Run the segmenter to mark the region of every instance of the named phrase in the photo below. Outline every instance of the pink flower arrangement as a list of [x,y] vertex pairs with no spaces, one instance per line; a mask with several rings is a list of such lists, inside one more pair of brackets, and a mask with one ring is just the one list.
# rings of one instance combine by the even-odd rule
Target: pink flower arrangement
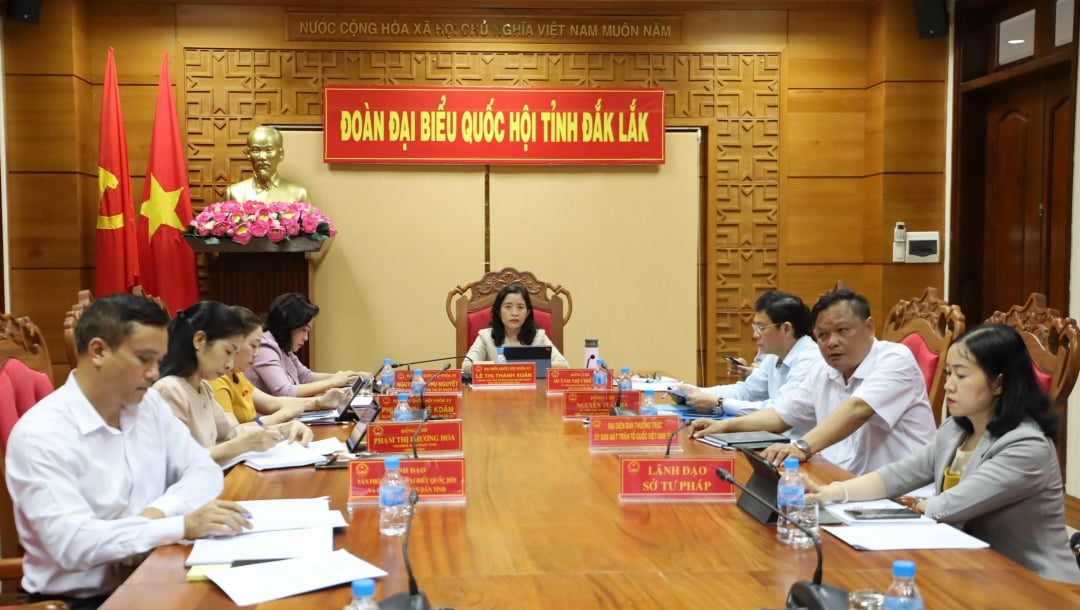
[[315,241],[322,241],[337,234],[331,220],[317,208],[304,201],[263,203],[256,201],[239,202],[235,201],[224,201],[206,206],[192,221],[185,235],[204,239],[207,244],[216,244],[225,238],[240,244],[248,244],[252,238],[265,238],[274,243],[282,242],[302,236]]

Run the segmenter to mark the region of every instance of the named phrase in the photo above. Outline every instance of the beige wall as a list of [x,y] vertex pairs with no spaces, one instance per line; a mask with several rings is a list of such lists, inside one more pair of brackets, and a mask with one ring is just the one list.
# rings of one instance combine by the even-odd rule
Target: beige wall
[[[490,177],[492,270],[510,265],[567,288],[574,298],[573,316],[565,330],[565,346],[572,365],[580,365],[585,336],[600,338],[602,355],[614,366],[667,370],[682,378],[695,379],[698,316],[696,299],[699,222],[698,149],[697,133],[668,133],[666,165],[637,167],[496,167]],[[455,340],[444,306],[447,293],[456,286],[478,278],[484,273],[484,167],[328,166],[321,162],[322,133],[315,131],[285,133],[287,157],[280,170],[284,177],[308,186],[314,202],[334,220],[340,232],[312,262],[313,298],[321,309],[313,338],[313,365],[321,370],[357,367],[368,371],[383,357],[409,361],[454,354]],[[614,260],[634,274],[615,276],[611,271]]]

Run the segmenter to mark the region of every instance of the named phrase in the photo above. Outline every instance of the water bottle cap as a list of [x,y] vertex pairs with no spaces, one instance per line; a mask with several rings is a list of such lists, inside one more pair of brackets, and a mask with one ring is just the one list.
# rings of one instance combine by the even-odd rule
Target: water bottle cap
[[605,362],[605,360],[601,358],[597,360],[599,364],[604,364]]
[[628,367],[622,367],[621,369],[621,373],[625,375],[625,374],[629,374],[630,370],[630,368]]
[[597,348],[598,346],[598,339],[585,339],[585,347],[588,348]]
[[645,391],[644,389],[644,396],[649,397],[654,397],[655,395],[655,391],[650,389],[646,389]]
[[392,363],[392,359],[390,358],[384,358],[383,361],[384,365],[388,365]]
[[915,563],[909,560],[896,560],[893,564],[893,574],[894,578],[905,578],[910,579],[915,577]]
[[408,394],[406,393],[397,393],[397,398],[399,402],[406,401],[408,400]]
[[384,465],[386,470],[396,469],[400,469],[400,456],[389,456],[385,458]]
[[502,347],[498,347],[497,349],[497,353],[502,354],[504,353],[504,348]]
[[799,465],[799,460],[793,457],[789,457],[784,459],[783,465],[786,470],[797,470]]
[[376,586],[374,580],[370,579],[357,579],[352,582],[352,596],[355,598],[373,598],[375,594],[375,590]]

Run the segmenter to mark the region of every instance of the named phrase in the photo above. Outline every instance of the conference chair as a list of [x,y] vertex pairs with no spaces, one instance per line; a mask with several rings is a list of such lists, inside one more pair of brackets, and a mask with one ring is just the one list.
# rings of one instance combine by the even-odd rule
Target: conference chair
[[75,334],[75,328],[82,313],[94,300],[92,293],[88,290],[80,290],[77,295],[77,301],[65,315],[63,327],[63,333],[66,355],[71,369],[76,369],[78,362],[77,344]]
[[1023,306],[1014,305],[1006,312],[997,311],[988,318],[986,322],[1006,324],[1017,330],[1023,339],[1031,355],[1036,376],[1046,391],[1061,420],[1061,429],[1056,443],[1059,463],[1064,477],[1065,459],[1067,452],[1067,400],[1080,372],[1080,343],[1080,331],[1075,320],[1061,315],[1058,310],[1047,307],[1045,295],[1033,292]]
[[925,379],[930,404],[934,414],[936,425],[940,424],[945,415],[944,401],[945,367],[946,353],[952,340],[965,330],[965,317],[959,307],[940,299],[936,288],[928,287],[920,297],[911,300],[901,299],[887,315],[882,333],[882,339],[903,344],[911,350]]
[[563,328],[572,315],[572,300],[570,292],[561,286],[540,280],[530,272],[507,267],[501,270],[486,273],[478,280],[458,286],[449,292],[446,301],[446,312],[450,321],[456,328],[456,354],[463,355],[467,352],[480,330],[489,326],[492,314],[492,306],[499,291],[510,283],[523,286],[529,294],[537,326],[545,331],[559,351],[563,351]]
[[161,297],[151,295],[147,294],[141,285],[134,285],[131,292],[135,296],[145,297],[152,301],[168,315],[170,319],[173,317],[167,305]]
[[[51,365],[45,341],[38,327],[26,317],[18,318],[0,312],[0,447],[6,450],[7,439],[18,418],[41,399],[52,392]],[[14,592],[22,575],[22,554],[14,519],[12,501],[5,485],[0,485],[0,580],[4,581],[3,592],[0,596],[0,604],[19,604],[21,596]],[[21,607],[38,608],[66,608],[66,604],[49,601]],[[0,478],[3,477],[3,461],[0,459]]]

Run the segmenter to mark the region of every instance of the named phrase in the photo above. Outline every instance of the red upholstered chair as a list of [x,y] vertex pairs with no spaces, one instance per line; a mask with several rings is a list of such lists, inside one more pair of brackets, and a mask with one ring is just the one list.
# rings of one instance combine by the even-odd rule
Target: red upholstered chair
[[456,329],[456,353],[462,355],[466,353],[480,331],[490,324],[494,300],[500,290],[508,284],[518,284],[524,287],[528,293],[534,310],[534,319],[538,327],[543,328],[558,349],[563,352],[563,327],[570,319],[572,312],[572,299],[570,293],[560,285],[555,285],[538,279],[530,272],[507,267],[497,272],[488,272],[479,280],[458,286],[449,292],[446,301],[446,311],[449,319]]
[[1075,320],[1062,316],[1058,310],[1047,307],[1045,295],[1033,292],[1023,306],[1014,305],[1006,312],[996,311],[986,322],[1006,324],[1016,329],[1023,339],[1031,355],[1036,376],[1046,389],[1050,399],[1061,419],[1061,429],[1056,443],[1058,454],[1059,464],[1064,474],[1067,451],[1067,400],[1080,372],[1080,343],[1080,331]]
[[[44,338],[36,325],[27,318],[17,318],[8,314],[0,314],[0,438],[5,449],[8,436],[17,419],[39,400],[52,391],[51,364]],[[0,484],[0,580],[5,581],[4,594],[0,596],[0,603],[11,603],[18,600],[18,596],[8,593],[9,588],[14,589],[22,575],[22,563],[17,531],[15,527],[12,502],[5,484]],[[28,607],[43,608],[66,608],[65,604],[54,602],[43,602]],[[2,460],[0,461],[0,480],[3,476]]]
[[941,423],[944,416],[944,372],[946,352],[952,340],[965,330],[965,318],[959,307],[941,300],[935,288],[927,288],[921,296],[912,300],[901,299],[887,315],[882,333],[882,339],[904,344],[912,351],[925,379],[930,404],[937,424]]

